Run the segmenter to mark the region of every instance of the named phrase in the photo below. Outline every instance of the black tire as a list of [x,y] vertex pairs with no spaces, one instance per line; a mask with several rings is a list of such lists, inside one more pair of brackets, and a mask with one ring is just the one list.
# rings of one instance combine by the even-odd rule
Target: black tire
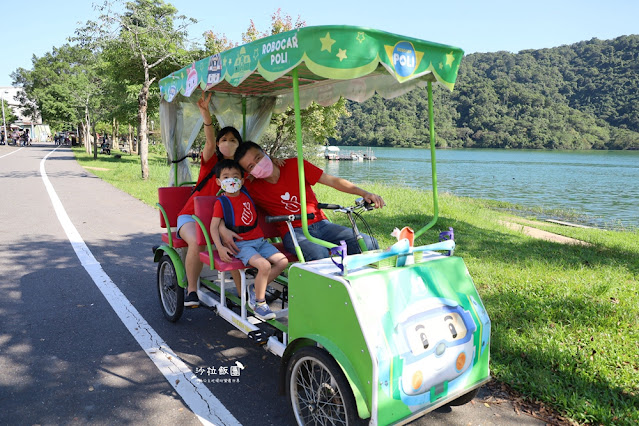
[[459,406],[464,405],[468,403],[476,397],[481,387],[478,387],[467,393],[448,403],[447,405],[452,406]]
[[337,362],[324,350],[313,346],[305,346],[293,354],[287,366],[286,384],[288,397],[296,420],[299,425],[354,425],[360,423],[354,397],[350,386]]
[[175,322],[179,320],[183,313],[184,307],[185,290],[179,286],[174,266],[170,257],[165,254],[159,261],[157,271],[157,288],[162,310],[165,317],[171,322]]

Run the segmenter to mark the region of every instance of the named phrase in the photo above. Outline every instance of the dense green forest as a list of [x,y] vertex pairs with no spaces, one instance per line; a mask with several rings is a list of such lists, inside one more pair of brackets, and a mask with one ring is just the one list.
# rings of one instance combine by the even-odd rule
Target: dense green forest
[[[442,148],[455,147],[561,149],[639,149],[639,34],[604,41],[596,39],[549,49],[522,51],[516,54],[505,52],[471,54],[464,57],[455,89],[452,93],[436,84],[434,92],[437,145]],[[422,89],[388,101],[376,96],[363,103],[348,102],[349,117],[342,117],[338,125],[338,136],[329,142],[334,145],[389,146],[421,146],[428,144],[427,91]]]

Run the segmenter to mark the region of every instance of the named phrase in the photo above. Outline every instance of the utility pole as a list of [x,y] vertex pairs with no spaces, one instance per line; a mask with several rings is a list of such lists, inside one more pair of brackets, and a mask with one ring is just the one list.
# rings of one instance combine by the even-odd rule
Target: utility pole
[[0,93],[0,97],[2,104],[2,108],[3,128],[5,140],[5,142],[8,146],[8,135],[6,129],[6,125],[4,107],[4,95],[5,93],[8,94],[8,91],[3,91],[3,93]]

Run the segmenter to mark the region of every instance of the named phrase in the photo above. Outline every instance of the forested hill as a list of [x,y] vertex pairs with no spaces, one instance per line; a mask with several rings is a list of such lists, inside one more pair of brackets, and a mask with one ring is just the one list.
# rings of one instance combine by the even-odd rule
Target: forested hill
[[[438,147],[589,149],[639,149],[639,34],[604,41],[596,39],[550,49],[526,50],[515,54],[504,52],[471,54],[464,57],[453,93],[435,85],[435,122]],[[392,146],[420,146],[428,143],[427,95],[425,88],[391,100],[383,100],[377,95],[361,105],[350,101],[347,106],[352,116],[342,118],[338,126],[338,136],[329,142],[335,145]]]

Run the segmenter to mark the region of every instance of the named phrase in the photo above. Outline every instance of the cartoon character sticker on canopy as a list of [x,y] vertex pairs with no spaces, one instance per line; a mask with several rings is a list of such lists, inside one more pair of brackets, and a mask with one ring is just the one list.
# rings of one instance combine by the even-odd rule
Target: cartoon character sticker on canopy
[[197,86],[198,84],[198,76],[197,71],[195,67],[195,63],[194,62],[188,72],[185,91],[184,94],[188,98],[193,92]]
[[171,85],[169,89],[167,98],[167,102],[172,102],[172,101],[175,97],[177,93],[177,88],[174,84],[172,85]]
[[220,79],[222,66],[220,58],[220,53],[210,56],[208,68],[207,79],[207,89],[208,89],[217,84]]

